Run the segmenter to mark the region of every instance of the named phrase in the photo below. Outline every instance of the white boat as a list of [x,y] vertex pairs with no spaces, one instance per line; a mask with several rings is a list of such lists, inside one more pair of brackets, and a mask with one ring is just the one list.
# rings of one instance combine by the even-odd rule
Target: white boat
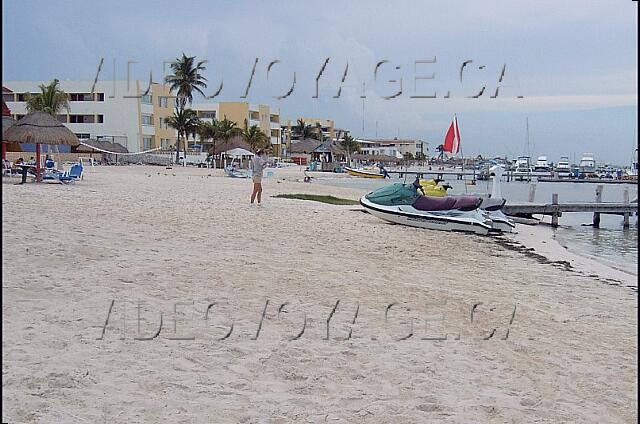
[[580,161],[579,165],[579,169],[581,173],[595,173],[596,169],[596,164],[593,153],[584,153],[582,158]]
[[604,178],[611,179],[615,174],[616,170],[608,164],[603,164],[605,165],[598,166],[595,171],[596,175],[600,178]]
[[630,169],[627,172],[628,176],[631,177],[638,177],[638,149],[635,149],[634,156],[632,160]]
[[527,173],[533,172],[532,171],[530,160],[530,157],[526,156],[522,156],[517,158],[516,165],[516,172]]
[[534,166],[534,171],[539,172],[545,172],[549,171],[549,165],[546,156],[539,156]]
[[559,176],[566,176],[570,175],[571,171],[571,166],[569,160],[569,158],[565,156],[562,156],[556,165],[555,170],[555,171],[558,175]]

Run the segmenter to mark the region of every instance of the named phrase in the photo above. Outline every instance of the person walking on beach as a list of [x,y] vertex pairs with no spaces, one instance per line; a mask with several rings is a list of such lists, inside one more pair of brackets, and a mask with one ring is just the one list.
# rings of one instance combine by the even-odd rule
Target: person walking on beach
[[255,155],[252,160],[252,171],[253,187],[253,191],[251,195],[251,204],[253,204],[257,196],[257,202],[260,206],[261,202],[262,186],[262,182],[263,170],[267,167],[267,163],[263,156],[264,153],[262,149],[258,149]]

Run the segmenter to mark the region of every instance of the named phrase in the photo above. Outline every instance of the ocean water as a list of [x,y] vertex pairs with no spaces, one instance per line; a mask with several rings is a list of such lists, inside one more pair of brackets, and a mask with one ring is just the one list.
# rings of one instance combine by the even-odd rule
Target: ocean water
[[[565,213],[559,220],[559,226],[555,231],[555,239],[564,246],[579,254],[599,259],[626,271],[636,273],[638,264],[638,216],[631,216],[629,229],[622,229],[623,216],[611,215],[601,215],[600,228],[594,228],[590,225],[593,217],[591,213]],[[535,187],[535,202],[551,202],[552,193],[558,193],[559,202],[590,202],[595,201],[596,184],[588,183],[534,183]],[[321,184],[362,189],[363,194],[392,183],[404,182],[404,179],[393,178],[384,180],[366,179],[354,177],[324,175],[319,176],[317,183]],[[624,189],[628,188],[630,201],[638,197],[638,186],[631,184],[603,184],[602,202],[622,202]],[[512,202],[527,202],[531,185],[527,182],[503,182],[501,186],[503,197]],[[453,187],[449,194],[478,194],[491,193],[492,181],[478,181],[475,186],[466,185],[463,181],[459,181],[454,178],[445,180]],[[543,222],[550,222],[551,217],[544,217]],[[411,182],[412,178],[408,177],[406,182]]]

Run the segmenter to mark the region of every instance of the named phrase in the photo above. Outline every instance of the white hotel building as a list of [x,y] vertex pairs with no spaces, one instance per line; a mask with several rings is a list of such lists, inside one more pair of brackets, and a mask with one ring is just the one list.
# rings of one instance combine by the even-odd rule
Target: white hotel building
[[[81,139],[105,139],[119,143],[126,147],[129,152],[138,152],[156,148],[174,148],[177,136],[176,131],[166,125],[166,119],[173,114],[174,102],[168,87],[162,84],[152,83],[148,92],[148,83],[137,81],[111,81],[97,81],[92,95],[91,89],[94,81],[60,81],[60,89],[70,95],[70,110],[58,115],[59,120],[63,123]],[[267,105],[255,105],[244,102],[197,103],[191,106],[202,120],[222,120],[227,118],[236,123],[239,128],[244,128],[245,120],[249,126],[257,125],[270,139],[275,154],[279,154],[282,141],[281,119],[279,110],[271,110]],[[47,85],[51,81],[5,81],[3,85],[3,98],[16,120],[26,115],[26,100],[30,93],[35,94],[40,92],[39,85],[43,84]]]
[[[91,94],[93,81],[60,81],[60,88],[68,94],[70,110],[58,115],[58,119],[62,122],[81,139],[106,139],[122,144],[130,152],[137,152],[158,147],[168,147],[175,144],[176,132],[167,126],[164,120],[173,113],[173,99],[169,97],[168,87],[154,83],[145,95],[149,84],[138,81],[98,81]],[[3,86],[3,98],[16,120],[27,114],[25,101],[30,93],[40,93],[39,85],[43,84],[47,85],[51,81],[4,81]]]
[[415,158],[417,154],[426,155],[428,150],[428,142],[416,139],[399,139],[396,138],[392,139],[355,139],[360,145],[360,152],[367,155],[383,155],[392,156],[397,158],[401,158],[408,153]]

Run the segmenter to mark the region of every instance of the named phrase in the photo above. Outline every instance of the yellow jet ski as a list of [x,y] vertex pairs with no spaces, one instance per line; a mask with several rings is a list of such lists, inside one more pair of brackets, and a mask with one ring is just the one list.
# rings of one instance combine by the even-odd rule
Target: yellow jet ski
[[420,179],[419,181],[420,189],[425,196],[439,197],[443,197],[447,195],[447,190],[451,188],[451,186],[447,184],[439,185],[440,181],[432,179]]

